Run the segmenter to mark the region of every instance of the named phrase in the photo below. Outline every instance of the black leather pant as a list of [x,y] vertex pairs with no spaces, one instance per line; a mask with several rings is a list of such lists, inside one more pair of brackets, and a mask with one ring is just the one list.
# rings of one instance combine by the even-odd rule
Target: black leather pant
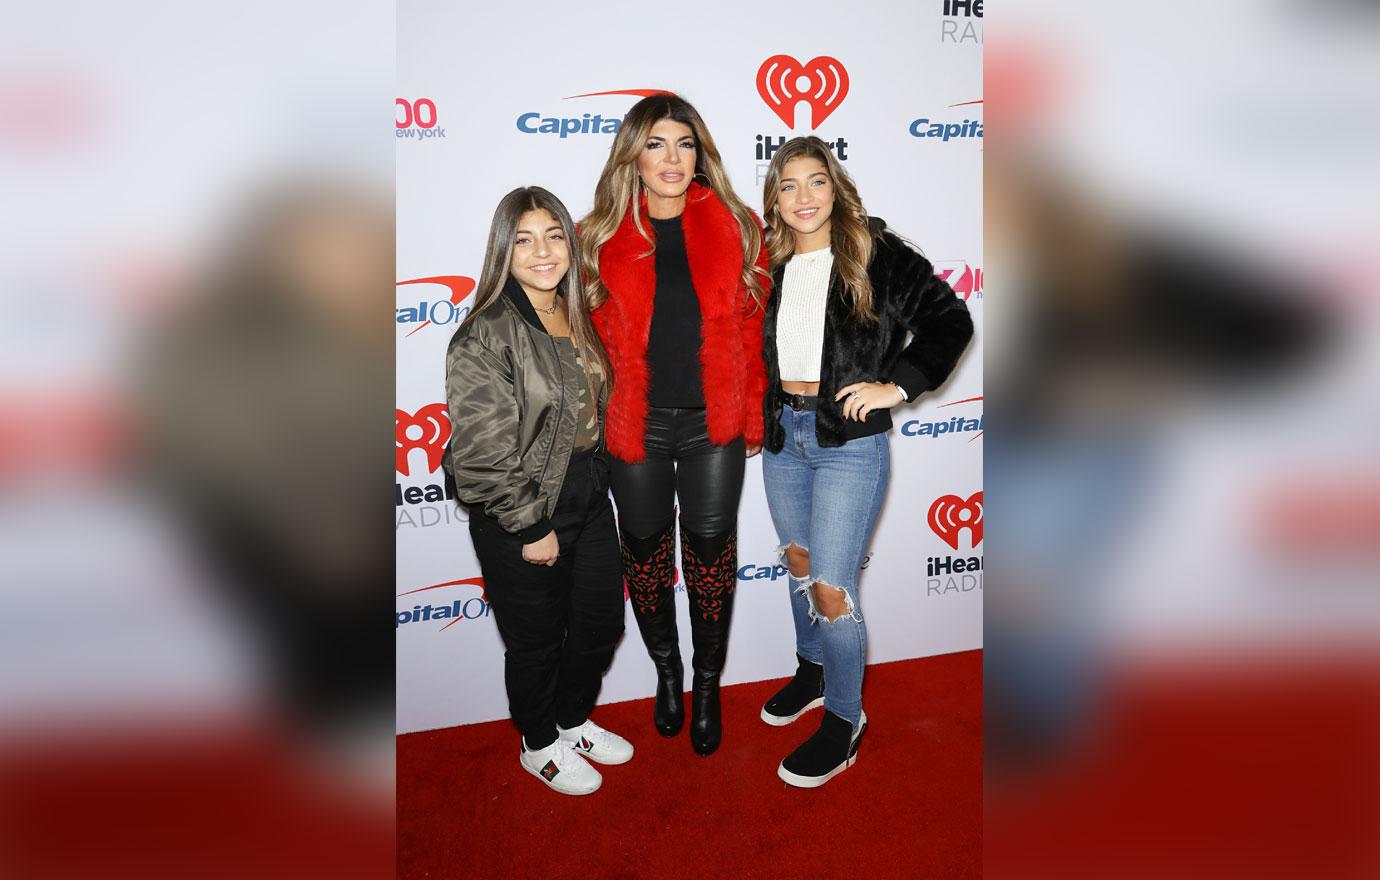
[[648,413],[645,438],[646,459],[633,465],[612,458],[612,488],[622,530],[631,537],[642,538],[655,534],[670,522],[679,495],[681,527],[694,535],[715,536],[734,530],[745,471],[745,446],[741,437],[726,446],[712,446],[707,436],[704,409],[652,408]]
[[745,471],[745,444],[741,438],[721,447],[708,442],[704,409],[652,408],[648,415],[645,438],[646,458],[635,465],[614,460],[612,467],[612,489],[619,513],[625,580],[641,636],[659,675],[653,721],[662,735],[673,736],[683,724],[683,667],[679,651],[674,594],[674,511],[679,496],[682,569],[690,606],[694,675],[691,729],[691,744],[701,756],[712,753],[720,743],[719,679],[724,667],[736,576],[736,517]]

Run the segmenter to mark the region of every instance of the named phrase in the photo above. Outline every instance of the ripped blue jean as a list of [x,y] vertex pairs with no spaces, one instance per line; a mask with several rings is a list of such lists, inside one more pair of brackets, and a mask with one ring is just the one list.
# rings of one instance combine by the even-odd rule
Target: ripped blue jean
[[[879,512],[889,476],[889,442],[885,433],[854,439],[840,447],[820,448],[815,434],[815,413],[783,408],[781,420],[786,440],[780,453],[763,452],[763,477],[769,508],[780,542],[781,564],[786,565],[785,549],[792,544],[809,552],[809,576],[788,578],[799,656],[824,666],[824,708],[858,726],[862,713],[861,690],[865,660],[866,628],[858,597],[859,572]],[[843,590],[847,613],[831,622],[815,609],[812,588],[816,582]]]

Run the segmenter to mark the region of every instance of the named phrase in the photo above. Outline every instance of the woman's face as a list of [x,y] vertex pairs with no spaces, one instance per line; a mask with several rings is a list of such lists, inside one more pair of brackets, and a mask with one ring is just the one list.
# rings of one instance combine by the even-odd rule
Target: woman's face
[[678,199],[684,195],[695,173],[698,146],[691,128],[686,124],[670,119],[663,119],[655,123],[637,158],[637,169],[642,181],[651,194],[664,199]]
[[806,235],[825,228],[830,219],[834,204],[834,187],[825,164],[819,160],[811,157],[798,157],[785,163],[782,169],[776,206],[784,223],[799,235]]
[[568,270],[570,261],[569,247],[560,223],[545,208],[525,212],[519,219],[510,266],[511,273],[522,286],[530,291],[548,292],[555,289]]

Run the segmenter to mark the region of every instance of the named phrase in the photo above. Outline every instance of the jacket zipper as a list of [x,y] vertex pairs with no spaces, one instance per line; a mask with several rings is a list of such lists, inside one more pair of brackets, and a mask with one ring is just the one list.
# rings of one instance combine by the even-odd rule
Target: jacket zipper
[[[548,335],[549,340],[556,363],[559,383],[561,389],[554,430],[558,435],[560,427],[559,423],[564,411],[565,390],[563,372],[560,356],[553,337]],[[544,479],[555,444],[555,436],[554,436],[544,459],[538,482],[539,487],[544,483]],[[563,487],[564,475],[562,475],[561,483],[552,499],[553,509],[555,502],[559,499],[560,491]]]

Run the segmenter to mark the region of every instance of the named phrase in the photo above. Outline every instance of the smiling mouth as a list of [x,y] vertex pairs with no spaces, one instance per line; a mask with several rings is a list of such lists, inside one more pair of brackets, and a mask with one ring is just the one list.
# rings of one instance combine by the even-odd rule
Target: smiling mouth
[[549,272],[557,266],[553,263],[548,264],[540,264],[528,267],[531,271],[540,272]]
[[668,182],[677,182],[683,179],[685,175],[681,172],[668,171],[666,172],[662,172],[659,176],[664,180]]
[[807,219],[817,214],[819,210],[818,208],[810,208],[799,210],[795,212],[796,216],[802,219]]

